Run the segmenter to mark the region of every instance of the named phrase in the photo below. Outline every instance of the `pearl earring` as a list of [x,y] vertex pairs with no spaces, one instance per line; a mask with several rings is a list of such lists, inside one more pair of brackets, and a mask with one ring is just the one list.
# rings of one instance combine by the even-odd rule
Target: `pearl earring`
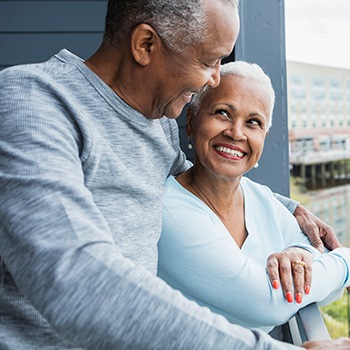
[[256,168],[260,167],[259,166],[259,163],[257,162],[256,162],[253,167]]
[[188,149],[191,149],[189,150],[193,149],[193,144],[192,146],[191,138],[189,137],[187,138],[188,144]]

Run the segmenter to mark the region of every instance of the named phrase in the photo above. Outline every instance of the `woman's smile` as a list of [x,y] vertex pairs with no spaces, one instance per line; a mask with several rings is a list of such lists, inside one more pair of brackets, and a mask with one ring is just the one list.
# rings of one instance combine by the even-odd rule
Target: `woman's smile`
[[238,159],[242,159],[248,154],[245,152],[241,149],[235,146],[221,145],[215,145],[213,147],[218,154],[227,158]]

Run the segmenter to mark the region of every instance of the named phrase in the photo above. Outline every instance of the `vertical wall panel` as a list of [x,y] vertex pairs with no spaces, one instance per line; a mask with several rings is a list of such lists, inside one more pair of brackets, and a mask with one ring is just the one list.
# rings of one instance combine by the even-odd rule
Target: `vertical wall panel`
[[276,192],[289,196],[289,161],[288,138],[287,103],[286,72],[285,41],[284,0],[241,0],[240,5],[241,31],[235,49],[235,55],[237,60],[241,59],[259,64],[271,78],[276,94],[276,102],[273,117],[273,125],[266,140],[263,154],[258,169],[252,169],[248,174],[249,177],[259,182],[266,184]]

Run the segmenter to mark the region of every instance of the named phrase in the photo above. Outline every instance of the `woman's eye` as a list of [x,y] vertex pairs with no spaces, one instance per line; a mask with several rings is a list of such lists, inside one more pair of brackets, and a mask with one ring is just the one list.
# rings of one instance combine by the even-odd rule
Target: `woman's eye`
[[215,111],[215,114],[220,115],[227,117],[229,117],[229,115],[227,111],[223,109],[219,109]]
[[257,125],[257,126],[261,125],[261,122],[259,120],[255,119],[250,119],[248,122],[248,124]]

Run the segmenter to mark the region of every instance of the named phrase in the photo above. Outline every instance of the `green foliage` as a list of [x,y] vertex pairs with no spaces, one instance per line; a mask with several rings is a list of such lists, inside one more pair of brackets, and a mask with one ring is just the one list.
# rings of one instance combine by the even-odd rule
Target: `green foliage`
[[310,197],[303,187],[301,178],[291,177],[290,180],[290,197],[303,205],[307,205],[310,201]]
[[348,310],[349,296],[346,290],[342,298],[326,306],[320,307],[320,310],[322,314],[330,334],[333,339],[343,336],[349,336],[349,314]]
[[338,320],[341,321],[347,321],[348,317],[348,311],[347,300],[343,295],[343,298],[332,303],[332,304],[322,307],[322,311],[327,314],[333,318]]

